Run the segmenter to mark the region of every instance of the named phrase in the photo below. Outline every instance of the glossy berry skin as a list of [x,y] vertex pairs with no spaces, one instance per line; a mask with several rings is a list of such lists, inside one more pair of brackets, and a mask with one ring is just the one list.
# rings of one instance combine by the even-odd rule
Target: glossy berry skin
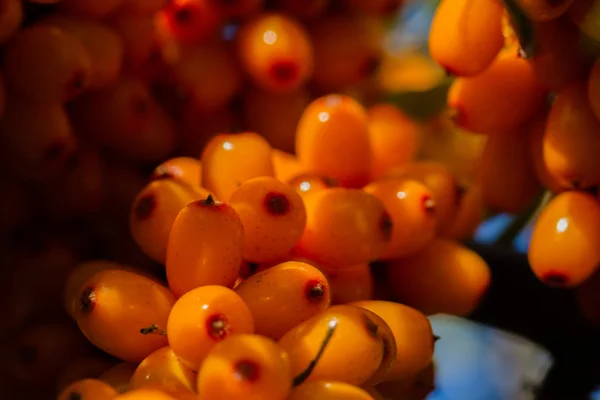
[[165,41],[174,41],[178,43],[189,44],[201,42],[209,38],[217,32],[218,28],[222,21],[222,17],[212,8],[207,0],[176,0],[170,2],[163,8],[155,14],[155,23],[158,34]]
[[308,173],[307,169],[297,158],[294,154],[277,149],[272,149],[271,156],[274,169],[274,177],[283,182],[289,183],[291,179],[295,178],[302,174]]
[[181,156],[183,157],[175,157],[167,160],[158,165],[153,171],[149,180],[171,179],[182,182],[192,187],[196,188],[201,185],[201,164],[199,160],[195,158]]
[[532,270],[540,280],[550,286],[565,287],[575,287],[590,276],[597,269],[600,258],[600,249],[597,245],[600,233],[600,205],[595,198],[584,192],[569,191],[557,195],[542,211],[534,227],[528,252],[528,257]]
[[291,186],[303,197],[311,193],[322,190],[335,187],[340,187],[336,180],[312,173],[304,173],[296,176],[286,183]]
[[252,314],[256,333],[277,340],[294,327],[324,310],[330,305],[331,293],[328,281],[324,274],[311,265],[301,262],[290,261],[279,264],[249,277],[236,287],[235,291],[245,302]]
[[371,311],[380,316],[389,326],[392,331],[396,344],[396,358],[392,367],[388,370],[383,379],[386,381],[403,379],[407,379],[417,374],[431,362],[434,349],[434,337],[431,325],[426,316],[417,310],[399,303],[377,300],[355,302],[351,304]]
[[298,255],[332,267],[341,269],[362,263],[366,263],[376,259],[382,254],[390,240],[393,230],[393,223],[383,203],[376,196],[357,189],[331,188],[306,195],[304,199],[307,212],[307,222],[305,231],[294,251]]
[[155,388],[140,388],[123,393],[114,398],[114,400],[177,400],[178,398],[170,395],[159,389]]
[[130,380],[138,366],[138,363],[121,362],[109,369],[99,376],[99,379],[115,388],[119,393],[123,393],[129,390]]
[[268,90],[278,92],[285,92],[300,88],[311,76],[313,69],[313,51],[311,42],[302,25],[291,18],[282,14],[270,13],[264,13],[246,22],[237,34],[237,44],[239,57],[243,67],[256,84]]
[[190,290],[205,285],[217,285],[232,286],[236,280],[242,260],[244,229],[238,213],[228,204],[216,202],[210,196],[205,200],[200,200],[190,203],[180,211],[172,225],[167,248],[166,261],[166,272],[170,290],[178,297]]
[[214,193],[217,198],[223,201],[227,201],[240,184],[249,179],[262,176],[275,176],[271,156],[272,149],[266,140],[256,133],[247,132],[236,134],[220,134],[212,138],[205,147],[201,157],[202,167],[202,182],[205,188]]
[[369,264],[358,264],[358,265],[338,270],[320,266],[319,267],[325,274],[329,283],[331,292],[332,304],[344,304],[358,301],[371,300],[374,295],[374,281]]
[[357,386],[340,381],[326,380],[321,380],[317,381],[311,381],[294,388],[287,399],[290,400],[377,400],[376,398],[371,396],[368,392]]
[[215,345],[207,355],[198,374],[197,386],[199,396],[217,400],[223,399],[240,400],[244,399],[253,400],[285,400],[291,388],[291,375],[289,359],[284,350],[273,341],[260,335],[241,334],[230,337]]
[[144,252],[155,261],[164,264],[166,260],[167,248],[172,225],[180,211],[188,204],[207,197],[209,193],[205,190],[172,179],[161,179],[150,182],[138,195],[133,202],[129,218],[129,227],[133,238]]
[[[79,308],[76,315],[78,326],[90,342],[106,352],[125,361],[140,362],[151,353],[159,348],[166,346],[167,342],[166,337],[156,334],[143,334],[140,330],[155,325],[164,329],[168,316],[175,301],[174,297],[167,288],[163,286],[156,281],[142,275],[124,270],[111,270],[99,271],[84,282],[79,292]],[[125,308],[121,307],[124,302],[129,306]]]
[[411,254],[421,249],[435,236],[437,223],[435,202],[433,193],[423,183],[414,180],[390,179],[371,183],[362,189],[366,192],[372,194],[381,200],[390,216],[393,225],[390,241],[380,258],[385,259],[397,258]]
[[296,153],[299,160],[312,172],[336,179],[343,187],[361,187],[368,182],[371,168],[371,156],[367,117],[365,109],[356,101],[350,97],[343,95],[329,95],[315,99],[306,109],[297,127],[296,140]]
[[230,289],[221,286],[207,285],[190,291],[178,299],[169,317],[167,328],[167,333],[172,351],[190,368],[197,370],[212,347],[217,343],[232,335],[254,332],[254,324],[251,313],[241,297]]
[[504,39],[502,33],[502,19],[503,7],[499,2],[483,0],[443,0],[436,9],[429,33],[429,50],[432,58],[440,64],[448,73],[458,76],[475,76],[483,72],[492,62],[504,44]]
[[62,391],[58,398],[60,400],[70,400],[74,399],[89,400],[113,400],[119,393],[111,386],[97,379],[84,379],[74,382]]
[[587,188],[600,184],[600,164],[596,156],[600,150],[600,139],[596,133],[600,128],[600,123],[591,108],[585,82],[573,82],[564,88],[558,93],[549,113],[543,140],[543,159],[548,170],[564,188]]
[[[476,307],[489,286],[490,278],[489,267],[481,257],[473,251],[451,240],[436,238],[422,251],[407,258],[391,262],[388,266],[388,282],[395,296],[401,303],[414,308],[427,315],[442,313],[462,316],[471,313]],[[436,297],[430,294],[436,292]]]
[[251,262],[266,262],[280,259],[287,255],[300,239],[306,225],[306,210],[301,196],[291,187],[271,177],[258,177],[245,182],[232,194],[229,203],[238,214],[244,227],[243,254],[244,259]]
[[298,325],[286,333],[277,343],[288,353],[291,365],[292,374],[295,376],[304,370],[315,356],[332,321],[337,321],[338,326],[315,368],[305,382],[324,380],[335,380],[357,385],[380,379],[390,366],[395,357],[395,343],[389,327],[383,320],[373,313],[359,307],[347,305],[336,305],[310,319]]
[[544,159],[544,139],[548,118],[547,120],[548,112],[542,112],[537,115],[528,125],[529,148],[532,166],[537,179],[543,187],[555,193],[558,193],[564,190],[564,188],[556,177],[549,172]]

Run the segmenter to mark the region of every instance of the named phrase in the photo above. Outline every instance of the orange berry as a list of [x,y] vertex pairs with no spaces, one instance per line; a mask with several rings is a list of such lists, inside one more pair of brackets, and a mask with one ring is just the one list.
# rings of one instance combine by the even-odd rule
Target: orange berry
[[217,31],[222,21],[222,18],[207,0],[173,0],[155,14],[155,21],[156,29],[160,37],[167,41],[172,40],[177,42],[189,44],[201,42],[214,35]]
[[332,324],[337,324],[337,328],[324,350],[318,362],[308,377],[306,381],[335,380],[357,385],[363,384],[370,380],[379,378],[391,365],[396,356],[395,343],[389,327],[382,319],[375,314],[359,307],[347,305],[333,306],[291,329],[277,342],[288,353],[291,365],[292,375],[296,376],[306,368],[318,352],[326,335]]
[[409,255],[423,248],[436,234],[436,207],[433,193],[423,184],[415,180],[388,179],[374,182],[364,187],[364,191],[378,198],[384,205],[392,221],[391,238],[380,258],[391,259]]
[[288,181],[288,185],[289,185],[293,188],[303,197],[308,194],[327,189],[328,188],[338,187],[340,185],[334,179],[311,173],[304,173],[296,176]]
[[392,366],[383,377],[386,381],[410,378],[425,368],[432,360],[434,348],[434,337],[431,325],[427,317],[416,309],[397,303],[385,301],[359,301],[351,304],[366,309],[375,313],[387,323],[392,331],[396,344],[396,358]]
[[287,255],[300,239],[306,225],[306,210],[301,196],[291,187],[271,177],[258,177],[244,182],[231,196],[229,203],[238,214],[244,228],[243,251],[244,259],[251,262],[265,262],[277,260]]
[[532,270],[540,280],[550,286],[567,287],[573,287],[579,284],[589,277],[597,269],[600,258],[600,248],[597,244],[600,237],[600,205],[595,198],[586,193],[570,191],[559,194],[546,205],[535,224],[528,252],[528,257]]
[[596,133],[600,130],[600,122],[594,114],[589,102],[586,84],[582,82],[573,82],[559,91],[553,103],[548,118],[544,138],[543,151],[544,161],[548,170],[564,188],[587,188],[600,184],[600,163],[598,163],[597,155],[600,150],[600,139]]
[[70,362],[62,369],[58,379],[58,383],[57,385],[59,392],[63,392],[69,385],[83,379],[96,379],[103,373],[114,365],[115,363],[104,357],[92,356],[94,357],[85,357],[76,359]]
[[138,195],[132,204],[129,220],[130,231],[135,241],[148,256],[157,262],[164,264],[166,260],[167,247],[172,226],[179,212],[188,204],[206,197],[208,192],[196,185],[192,186],[184,182],[168,179],[161,179],[150,182]]
[[123,393],[128,391],[129,389],[130,380],[139,364],[135,363],[121,362],[103,373],[98,379],[99,379],[115,388],[119,393]]
[[175,179],[195,188],[201,185],[201,164],[199,160],[191,157],[174,157],[163,162],[154,169],[149,180],[158,180],[166,178],[171,179]]
[[527,132],[528,126],[524,126],[516,129],[512,128],[513,132],[496,132],[488,135],[488,139],[485,145],[480,165],[479,178],[484,203],[493,210],[516,214],[522,211],[533,202],[541,189],[533,167]]
[[369,264],[358,264],[358,265],[339,270],[322,267],[321,268],[325,273],[330,286],[332,304],[344,304],[356,301],[369,300],[373,298],[374,292],[374,283]]
[[377,400],[362,388],[340,381],[320,380],[307,382],[293,389],[287,399],[288,400]]
[[411,120],[406,116],[396,107],[388,104],[377,104],[368,108],[368,128],[372,155],[371,178],[377,178],[392,168],[403,166],[414,159],[420,144],[419,128],[416,122]]
[[310,171],[336,179],[344,187],[360,187],[367,183],[369,179],[371,164],[371,154],[366,112],[360,104],[348,96],[340,95],[329,95],[314,100],[306,109],[298,125],[296,139],[296,153],[299,159]]
[[242,260],[242,254],[244,242],[244,229],[239,216],[232,206],[225,203],[217,202],[209,195],[206,200],[201,200],[190,203],[181,210],[173,222],[167,248],[166,261],[166,273],[170,288],[177,297],[181,296],[188,291],[203,285],[217,285],[232,286],[237,278]]
[[309,194],[304,197],[307,214],[306,229],[295,250],[298,255],[335,268],[342,268],[372,261],[378,258],[386,248],[392,236],[393,226],[392,220],[381,201],[376,196],[357,189],[331,188]]
[[130,381],[130,390],[151,386],[156,387],[176,397],[179,395],[191,397],[195,391],[197,373],[180,361],[177,356],[170,347],[164,347],[152,353],[141,362],[133,374]]
[[546,21],[553,20],[564,14],[574,2],[574,0],[562,0],[550,2],[543,0],[518,0],[517,2],[523,12],[533,21]]
[[239,400],[243,399],[254,400],[286,400],[292,384],[288,357],[281,347],[270,339],[257,335],[241,334],[230,337],[215,345],[207,355],[199,371],[197,383],[199,397],[217,400]]
[[239,296],[243,299],[250,310],[254,321],[256,333],[276,340],[282,337],[287,331],[329,307],[331,295],[327,278],[317,268],[302,262],[289,261],[277,265],[255,274],[243,281],[235,290]]
[[459,205],[454,219],[448,230],[443,235],[448,238],[460,241],[470,239],[482,221],[484,216],[484,205],[481,185],[474,185],[465,189],[464,193],[460,195]]
[[443,313],[462,316],[471,313],[476,307],[489,286],[490,278],[490,270],[485,261],[475,252],[453,241],[445,239],[434,239],[427,247],[420,252],[402,260],[391,262],[388,267],[388,282],[399,301],[428,315]]
[[277,0],[276,3],[279,10],[290,14],[300,19],[306,20],[313,19],[323,14],[329,4],[330,0],[306,0],[299,2],[296,0]]
[[313,49],[310,39],[303,26],[291,18],[282,14],[264,13],[245,23],[240,29],[237,35],[238,54],[243,67],[255,83],[268,90],[279,92],[285,92],[300,88],[310,77],[313,71]]
[[294,152],[296,128],[301,117],[311,99],[309,93],[304,87],[290,92],[279,93],[253,87],[244,91],[243,102],[243,119],[244,127],[260,134],[265,137],[273,148],[289,152]]
[[311,28],[311,34],[314,50],[314,81],[325,91],[329,92],[343,89],[351,85],[359,83],[369,77],[378,66],[383,51],[384,31],[380,18],[360,15],[336,15],[319,20]]
[[232,335],[254,332],[254,325],[251,312],[241,297],[232,290],[222,286],[208,285],[191,290],[178,299],[169,316],[167,331],[170,346],[175,355],[190,368],[197,370],[209,351],[217,343]]
[[504,43],[502,31],[502,17],[504,9],[501,3],[497,1],[479,0],[443,0],[436,9],[431,25],[429,36],[429,51],[433,59],[437,61],[448,73],[458,76],[475,76],[483,72],[491,65]]
[[287,182],[299,175],[307,172],[306,167],[297,159],[295,155],[278,149],[273,149],[271,154],[275,178],[283,182]]
[[[159,348],[166,346],[168,340],[163,335],[151,334],[144,334],[144,330],[151,326],[156,326],[164,329],[170,311],[175,301],[173,296],[166,287],[162,286],[156,281],[142,275],[124,270],[109,269],[96,273],[84,283],[79,292],[79,308],[76,316],[79,327],[88,340],[107,353],[125,361],[140,362],[152,352]],[[127,303],[127,307],[122,306]]]
[[178,398],[172,396],[158,389],[154,388],[141,388],[133,390],[121,394],[114,398],[114,400],[177,400]]
[[374,388],[380,395],[382,399],[392,398],[396,398],[396,396],[402,396],[399,398],[418,400],[425,399],[436,389],[435,382],[435,365],[433,361],[415,375],[408,378],[391,381],[387,381],[377,384]]
[[111,386],[97,379],[82,379],[72,384],[63,391],[61,393],[58,398],[60,400],[71,400],[75,399],[88,400],[113,400],[119,393]]
[[564,189],[558,180],[551,174],[546,166],[544,159],[544,139],[548,118],[547,120],[548,115],[544,112],[537,115],[530,123],[528,128],[529,132],[529,147],[531,160],[536,177],[543,187],[555,193],[558,193],[564,190]]
[[456,111],[456,123],[463,128],[478,133],[487,133],[502,129],[509,129],[521,125],[534,115],[544,103],[545,95],[544,91],[537,81],[532,66],[527,60],[516,57],[499,57],[488,68],[477,76],[466,78],[458,78],[453,82],[448,94],[448,105]]
[[594,274],[581,284],[575,288],[575,299],[578,307],[582,315],[590,322],[595,325],[600,326],[600,272],[595,272]]
[[223,201],[227,201],[240,184],[251,178],[263,176],[274,176],[273,163],[271,157],[272,149],[266,140],[256,133],[246,132],[235,134],[220,134],[211,139],[205,147],[201,157],[202,167],[202,182],[205,187]]

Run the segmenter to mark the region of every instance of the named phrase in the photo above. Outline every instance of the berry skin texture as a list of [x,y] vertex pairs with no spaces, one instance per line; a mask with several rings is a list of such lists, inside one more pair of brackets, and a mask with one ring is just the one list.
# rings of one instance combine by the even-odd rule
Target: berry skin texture
[[186,157],[182,156],[169,159],[163,162],[154,169],[149,180],[172,179],[184,183],[194,188],[201,186],[201,162],[197,159],[190,157]]
[[290,261],[279,264],[249,277],[236,287],[235,291],[245,302],[252,314],[256,333],[277,340],[292,328],[326,309],[330,304],[331,293],[328,281],[324,274],[311,265],[301,262]]
[[331,188],[306,195],[304,198],[307,214],[306,228],[302,237],[294,250],[296,255],[310,259],[333,268],[341,269],[375,260],[382,254],[390,240],[393,230],[393,223],[383,203],[376,196],[357,189]]
[[594,197],[584,192],[568,191],[558,195],[544,208],[535,224],[528,252],[528,257],[532,270],[540,280],[550,286],[561,287],[575,287],[591,276],[597,268],[600,261],[600,249],[598,245],[600,238],[600,205]]
[[299,160],[311,171],[337,180],[343,187],[363,187],[369,180],[371,165],[371,153],[366,110],[356,100],[344,95],[330,95],[315,99],[306,109],[297,127],[296,140],[296,153]]
[[82,400],[113,400],[119,393],[111,386],[97,379],[84,379],[73,383],[60,393],[58,400],[71,400],[75,399]]
[[368,264],[358,264],[358,265],[338,270],[322,267],[319,268],[326,274],[330,287],[332,300],[332,304],[343,304],[365,300],[371,300],[374,295],[374,280],[370,268]]
[[[78,326],[89,341],[107,353],[125,361],[140,362],[152,352],[167,345],[167,338],[161,335],[153,334],[143,335],[141,330],[150,326],[157,326],[163,329],[166,325],[168,316],[175,301],[173,296],[166,287],[151,279],[139,274],[124,270],[104,270],[96,273],[83,284],[79,292],[79,306],[76,317]],[[122,305],[128,303],[128,308]]]
[[550,173],[544,161],[544,140],[547,123],[547,112],[544,112],[537,115],[529,124],[528,130],[529,138],[529,146],[531,161],[537,180],[541,183],[543,187],[554,193],[558,193],[564,190],[564,188],[555,176]]
[[114,398],[114,400],[177,400],[178,398],[170,395],[158,389],[154,388],[140,388],[138,389],[132,390],[125,393],[121,394]]
[[291,388],[291,376],[289,359],[283,349],[270,339],[257,335],[241,334],[230,337],[215,345],[206,357],[199,372],[197,381],[198,395],[203,398],[218,400],[285,400]]
[[293,389],[287,399],[290,400],[377,400],[376,398],[371,396],[368,392],[361,388],[341,381],[320,380],[307,382]]
[[190,203],[180,211],[172,225],[167,248],[166,261],[166,273],[170,290],[178,297],[195,288],[205,285],[215,285],[232,286],[237,278],[242,260],[244,229],[238,213],[228,204],[217,202],[210,196],[205,200],[200,200]]
[[443,0],[437,8],[432,21],[429,36],[429,50],[432,58],[440,64],[448,73],[458,76],[475,76],[481,73],[491,65],[504,43],[502,32],[502,18],[503,8],[500,2],[484,0]]
[[191,290],[178,299],[169,316],[167,327],[167,333],[170,347],[183,363],[196,371],[212,347],[217,343],[232,335],[254,332],[254,324],[251,312],[240,296],[230,289],[215,285],[208,285]]

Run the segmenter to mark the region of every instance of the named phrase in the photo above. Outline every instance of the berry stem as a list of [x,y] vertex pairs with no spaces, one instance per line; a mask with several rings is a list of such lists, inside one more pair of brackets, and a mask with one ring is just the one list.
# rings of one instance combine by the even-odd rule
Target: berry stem
[[316,366],[322,355],[324,351],[331,339],[338,325],[338,319],[332,319],[329,323],[327,332],[325,337],[315,357],[311,361],[306,369],[299,374],[293,379],[292,384],[294,387],[299,385],[306,381]]
[[167,336],[167,334],[166,330],[162,329],[159,328],[156,324],[152,324],[152,325],[140,329],[140,333],[143,335],[157,334],[163,336]]

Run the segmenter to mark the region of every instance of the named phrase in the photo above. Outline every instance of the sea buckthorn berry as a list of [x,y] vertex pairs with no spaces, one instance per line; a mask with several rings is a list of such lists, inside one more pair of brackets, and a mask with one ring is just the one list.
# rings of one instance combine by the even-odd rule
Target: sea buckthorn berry
[[306,223],[306,210],[301,196],[291,187],[272,177],[258,177],[244,182],[231,196],[229,203],[238,214],[244,228],[243,251],[244,259],[251,262],[266,262],[280,259],[288,254],[302,236]]
[[0,10],[0,44],[4,44],[18,29],[22,22],[24,14],[23,9],[22,2],[18,0],[8,0],[3,2],[2,10]]
[[518,0],[517,2],[523,12],[533,21],[546,21],[553,20],[564,14],[574,2],[574,0],[560,0],[556,1],[538,0]]
[[[420,252],[402,260],[392,261],[388,266],[388,281],[395,295],[401,303],[417,309],[427,315],[442,313],[463,316],[472,312],[476,307],[489,286],[490,278],[490,270],[485,261],[475,252],[451,240],[436,238]],[[435,292],[435,296],[430,295]]]
[[59,103],[38,103],[13,100],[8,103],[0,123],[0,131],[2,138],[4,164],[19,177],[39,181],[47,181],[58,176],[63,171],[71,156],[75,153],[77,141],[64,108]]
[[512,128],[511,132],[499,131],[489,134],[480,163],[479,182],[481,186],[484,203],[489,207],[497,211],[517,214],[522,211],[535,200],[536,195],[540,192],[540,186],[533,168],[527,129],[530,127],[526,125],[518,128]]
[[406,179],[417,180],[427,186],[433,195],[435,207],[435,214],[437,221],[437,232],[442,233],[448,229],[455,217],[458,202],[458,183],[448,166],[436,161],[419,161],[408,164],[404,167],[392,170],[383,176],[381,180],[394,179]]
[[279,149],[288,152],[294,152],[295,138],[297,125],[304,111],[311,99],[309,93],[305,88],[283,93],[278,93],[254,87],[244,91],[243,102],[243,122],[245,127],[264,136],[274,149]]
[[532,270],[541,281],[550,286],[563,287],[573,287],[579,284],[589,277],[598,267],[600,260],[600,249],[598,242],[600,235],[600,205],[595,198],[584,192],[569,191],[557,195],[542,211],[534,227],[528,252],[528,257]]
[[278,149],[273,148],[271,156],[274,169],[274,177],[283,182],[287,182],[299,175],[307,172],[306,167],[297,159],[295,155]]
[[443,235],[448,238],[460,241],[470,239],[484,218],[484,211],[485,211],[481,186],[479,185],[473,185],[466,188],[460,188],[461,193],[460,196],[459,205],[454,219],[448,230]]
[[374,294],[374,281],[368,264],[358,264],[358,265],[338,270],[320,266],[320,268],[325,274],[329,283],[331,294],[332,304],[344,304],[356,301],[369,300],[373,298]]
[[529,119],[543,106],[545,99],[545,92],[537,81],[532,67],[528,60],[517,57],[499,57],[486,70],[477,76],[466,78],[458,78],[453,82],[448,94],[448,104],[455,114],[455,122],[462,128],[479,133],[488,133],[495,130],[513,128],[524,123]]
[[62,368],[75,358],[89,352],[88,344],[78,330],[71,325],[56,323],[48,323],[31,327],[27,330],[20,333],[9,349],[9,353],[5,357],[5,370],[12,379],[30,386],[45,387],[54,384]]
[[223,286],[207,285],[191,290],[178,299],[169,316],[167,331],[170,347],[183,363],[195,370],[199,368],[206,355],[215,344],[232,335],[254,332],[254,325],[251,312],[245,302],[236,292]]
[[431,325],[427,317],[416,309],[397,303],[385,301],[359,301],[351,304],[364,308],[377,314],[389,325],[396,343],[396,358],[392,366],[384,376],[385,381],[410,378],[425,368],[432,360],[434,348],[434,336]]
[[591,108],[594,113],[596,117],[600,119],[600,57],[594,63],[589,75],[588,82],[588,96],[590,103]]
[[167,160],[158,165],[153,171],[150,178],[151,180],[172,179],[183,182],[188,185],[195,187],[201,186],[201,164],[199,160],[191,157],[176,157]]
[[223,19],[210,4],[208,0],[174,0],[169,2],[166,6],[156,13],[155,18],[156,29],[160,37],[167,41],[172,40],[182,43],[195,43],[205,40],[216,34]]
[[337,323],[337,328],[323,352],[319,360],[306,381],[335,380],[357,385],[363,384],[390,367],[391,363],[395,358],[395,343],[390,330],[386,323],[373,313],[362,308],[348,305],[333,306],[291,329],[277,342],[288,354],[290,360],[292,373],[294,376],[303,371],[318,352],[324,337],[331,323]]
[[308,194],[311,193],[329,188],[338,187],[339,185],[337,181],[331,178],[325,177],[317,174],[311,173],[305,173],[296,176],[288,181],[288,185],[289,185],[293,188],[303,197]]
[[177,400],[178,398],[170,395],[159,389],[155,388],[138,388],[140,389],[131,390],[125,393],[123,393],[114,398],[114,400]]
[[413,160],[420,145],[419,128],[416,122],[411,120],[398,109],[394,106],[386,104],[378,104],[369,108],[367,113],[368,119],[368,127],[372,156],[371,177],[376,178],[394,167],[400,167]]
[[240,184],[251,178],[263,176],[274,176],[274,170],[271,155],[272,149],[266,140],[256,133],[246,132],[237,134],[220,134],[211,139],[204,149],[201,159],[202,165],[202,182],[205,187],[223,201],[227,201]]
[[255,83],[268,90],[279,92],[289,91],[297,89],[309,79],[313,71],[313,49],[310,39],[302,26],[293,19],[282,14],[266,13],[258,16],[242,25],[237,35],[238,52],[242,65]]
[[84,46],[89,56],[91,63],[91,70],[89,76],[89,88],[99,88],[116,81],[120,72],[123,58],[124,48],[122,40],[116,31],[109,27],[93,20],[64,14],[53,14],[40,22],[63,29],[74,37],[80,40]]
[[60,0],[60,7],[66,11],[71,13],[84,15],[97,18],[106,16],[107,15],[118,8],[122,4],[128,0]]
[[373,14],[378,16],[390,14],[400,8],[404,1],[402,0],[374,0],[366,2],[361,0],[344,0],[343,3],[351,10],[358,13]]
[[250,16],[261,10],[265,0],[206,0],[210,5],[210,6],[216,10],[218,14],[227,19],[232,18],[241,18]]
[[99,379],[115,388],[119,393],[123,393],[129,391],[130,380],[139,364],[135,363],[121,362],[103,373],[98,379]]
[[549,172],[544,160],[544,139],[548,118],[548,112],[544,112],[538,114],[529,124],[529,147],[531,160],[536,177],[542,186],[554,193],[558,193],[564,190],[563,187],[556,177]]
[[320,380],[307,382],[299,386],[295,387],[287,398],[287,400],[378,400],[360,387],[347,383],[339,381]]
[[216,202],[210,194],[205,200],[200,200],[190,203],[180,211],[172,225],[167,248],[166,263],[166,272],[170,289],[178,297],[190,290],[205,285],[215,285],[232,286],[237,278],[242,259],[244,236],[244,229],[239,216],[233,207],[227,203]]
[[272,267],[251,276],[242,282],[235,290],[245,302],[252,314],[256,333],[269,337],[276,340],[282,337],[287,331],[329,307],[331,295],[329,284],[325,275],[316,268],[306,263],[290,261]]
[[119,393],[111,386],[97,379],[83,379],[75,382],[62,391],[58,398],[60,400],[113,400]]
[[176,397],[179,395],[191,397],[195,393],[197,373],[180,361],[177,356],[170,347],[164,347],[157,350],[144,359],[138,366],[130,380],[130,389],[132,390],[153,385],[157,385],[160,389]]
[[325,91],[336,91],[361,82],[373,74],[377,68],[383,52],[384,31],[380,18],[355,15],[338,15],[321,19],[314,24],[311,29],[311,37],[314,49],[314,81]]
[[[6,45],[3,56],[3,69],[7,85],[19,96],[28,100],[40,102],[61,102],[71,99],[79,94],[88,86],[92,67],[90,57],[83,44],[76,38],[63,29],[42,24],[37,24],[19,31]],[[40,70],[40,64],[45,67]]]
[[[168,315],[175,301],[173,296],[166,287],[147,277],[130,271],[109,269],[104,271],[97,272],[84,283],[79,292],[79,308],[76,316],[78,325],[88,340],[107,353],[125,361],[140,362],[152,352],[167,345],[167,340],[165,336],[158,334],[143,334],[142,330],[151,326],[156,326],[165,329]],[[127,303],[127,307],[122,306]]]
[[96,379],[103,373],[114,365],[114,362],[107,358],[98,356],[89,356],[76,359],[68,363],[62,370],[57,381],[57,385],[59,392],[62,392],[71,384],[83,379]]
[[426,399],[431,392],[435,390],[435,363],[432,361],[422,370],[415,375],[405,379],[401,379],[393,381],[384,381],[374,386],[374,388],[383,399],[391,398],[414,399]]
[[342,95],[329,95],[314,100],[306,109],[297,127],[296,144],[296,153],[300,161],[309,171],[337,179],[343,187],[361,187],[368,182],[371,168],[371,154],[366,112],[364,108],[352,98]]
[[577,44],[580,38],[580,33],[575,24],[566,18],[562,17],[551,21],[534,23],[534,49],[533,56],[530,61],[537,80],[545,89],[557,91],[561,89],[569,83],[579,79],[585,79],[586,75],[591,64],[589,57],[585,55]]
[[133,202],[129,218],[130,231],[135,241],[148,256],[159,263],[165,263],[168,243],[172,225],[180,211],[191,202],[205,198],[209,193],[196,185],[192,186],[184,182],[167,179],[153,180],[141,191]]
[[239,334],[228,338],[215,345],[207,355],[200,369],[197,382],[198,394],[201,398],[208,398],[216,400],[281,400],[286,399],[292,384],[289,359],[283,349],[270,339],[259,335]]
[[582,315],[590,322],[600,327],[600,307],[597,306],[600,304],[600,272],[595,272],[594,274],[580,285],[575,288],[575,299],[578,307]]
[[[124,77],[117,82],[100,90],[89,92],[69,105],[70,117],[76,131],[85,135],[92,141],[135,161],[144,162],[151,162],[166,159],[177,143],[172,121],[165,112],[152,97],[147,85],[139,79]],[[103,110],[102,114],[97,112]]]
[[403,179],[390,179],[374,182],[364,187],[364,191],[378,198],[384,205],[392,221],[391,238],[380,258],[387,259],[393,259],[411,254],[421,249],[434,238],[436,231],[436,205],[433,192],[419,181]]
[[306,195],[304,199],[307,213],[307,221],[305,231],[295,250],[298,255],[335,268],[343,268],[372,261],[378,258],[382,253],[391,239],[393,231],[393,222],[384,205],[376,196],[357,189],[331,188]]
[[289,13],[297,18],[304,20],[311,20],[323,14],[329,4],[330,0],[306,0],[299,2],[296,0],[276,0],[277,8],[283,12]]
[[600,137],[596,134],[600,129],[600,123],[594,114],[588,99],[586,84],[582,82],[574,82],[559,91],[551,108],[548,118],[544,135],[543,154],[545,164],[548,170],[560,183],[563,187],[576,189],[587,188],[600,184],[600,164],[597,157],[600,151]]
[[431,55],[448,73],[458,76],[474,76],[483,72],[491,65],[504,43],[502,32],[502,23],[503,7],[501,2],[484,0],[443,0],[437,8],[432,21],[429,36],[429,50]]

